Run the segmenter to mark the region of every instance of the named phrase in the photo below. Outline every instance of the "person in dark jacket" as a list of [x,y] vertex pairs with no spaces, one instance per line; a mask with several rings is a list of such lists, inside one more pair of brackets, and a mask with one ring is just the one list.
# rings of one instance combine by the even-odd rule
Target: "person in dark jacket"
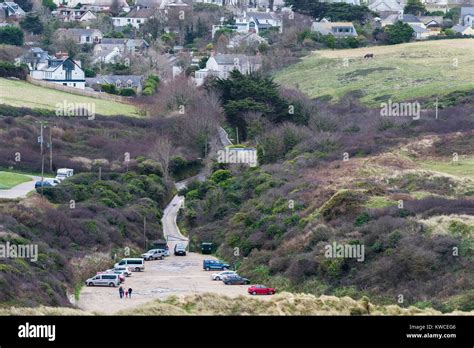
[[128,294],[129,298],[131,298],[132,292],[132,288],[129,288],[128,290]]
[[120,298],[123,298],[124,292],[124,290],[122,286],[119,287],[119,292]]

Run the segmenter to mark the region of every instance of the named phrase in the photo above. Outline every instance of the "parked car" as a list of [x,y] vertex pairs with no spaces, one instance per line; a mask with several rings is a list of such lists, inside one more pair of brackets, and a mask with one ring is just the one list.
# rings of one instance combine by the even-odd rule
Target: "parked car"
[[174,248],[174,255],[177,256],[186,256],[186,249],[185,245],[181,243],[177,243]]
[[225,277],[234,275],[238,275],[237,272],[233,271],[223,271],[218,273],[214,273],[211,275],[211,279],[214,280],[223,280]]
[[230,269],[230,265],[218,260],[203,260],[203,269],[208,271],[211,270],[226,270]]
[[158,240],[153,242],[151,248],[154,249],[164,249],[165,251],[165,255],[163,256],[170,256],[169,247],[166,241],[164,240]]
[[115,267],[111,270],[116,271],[123,271],[126,277],[128,277],[132,275],[132,272],[130,268],[126,266],[117,266],[119,267]]
[[48,179],[44,179],[43,182],[39,181],[38,180],[35,184],[35,188],[40,188],[41,186],[46,187],[53,187],[59,184],[59,181],[56,179],[46,178]]
[[88,286],[109,286],[114,287],[120,285],[121,281],[120,283],[119,275],[115,274],[100,274],[86,280],[85,283]]
[[141,255],[146,261],[154,260],[158,260],[158,259],[162,260],[164,258],[165,254],[165,250],[161,249],[152,249],[147,252]]
[[114,269],[120,266],[127,266],[133,271],[139,272],[145,270],[144,259],[142,258],[124,258],[119,262],[114,265]]
[[239,285],[250,284],[250,280],[246,278],[239,276],[228,276],[222,281],[227,285]]
[[123,271],[105,270],[107,271],[97,272],[97,275],[102,274],[117,274],[119,277],[121,283],[123,283],[125,280],[125,276]]
[[262,294],[267,295],[272,295],[276,293],[276,290],[273,288],[262,285],[253,285],[248,288],[248,293],[254,295]]

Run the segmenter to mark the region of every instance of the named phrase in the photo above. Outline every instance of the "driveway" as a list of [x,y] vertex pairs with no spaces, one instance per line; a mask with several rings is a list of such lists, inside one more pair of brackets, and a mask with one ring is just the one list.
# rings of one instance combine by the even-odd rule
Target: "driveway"
[[10,189],[0,189],[0,198],[5,199],[15,199],[22,198],[26,197],[27,193],[35,189],[35,182],[41,180],[41,177],[34,176],[30,176],[31,180],[31,181],[20,184]]

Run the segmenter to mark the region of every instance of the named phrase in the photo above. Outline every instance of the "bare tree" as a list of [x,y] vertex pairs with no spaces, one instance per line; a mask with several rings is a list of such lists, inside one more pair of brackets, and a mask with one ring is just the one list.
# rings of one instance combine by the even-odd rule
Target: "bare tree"
[[159,163],[162,167],[163,173],[165,180],[167,180],[169,173],[169,166],[170,158],[172,150],[172,144],[168,138],[159,138],[152,146],[149,154],[151,158]]

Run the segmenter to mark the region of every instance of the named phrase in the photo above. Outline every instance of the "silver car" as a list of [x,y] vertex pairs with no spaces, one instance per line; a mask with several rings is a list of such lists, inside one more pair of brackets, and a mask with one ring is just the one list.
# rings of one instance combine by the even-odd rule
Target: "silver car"
[[86,280],[85,283],[88,286],[109,286],[114,287],[120,285],[121,282],[118,274],[99,274],[95,276]]

